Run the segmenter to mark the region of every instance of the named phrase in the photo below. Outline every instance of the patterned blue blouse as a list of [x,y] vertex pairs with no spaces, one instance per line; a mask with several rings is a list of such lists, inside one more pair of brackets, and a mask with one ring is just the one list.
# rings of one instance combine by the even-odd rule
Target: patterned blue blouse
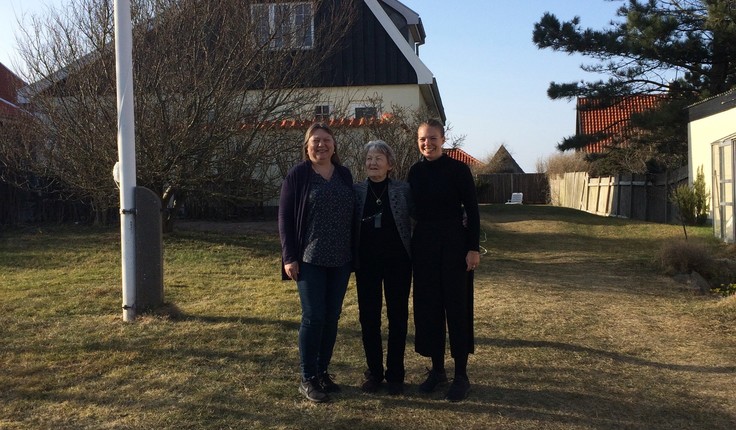
[[339,267],[351,261],[351,233],[354,199],[353,190],[335,175],[328,181],[315,172],[312,172],[308,205],[308,212],[306,238],[306,245],[303,256],[303,261],[311,264],[328,267]]

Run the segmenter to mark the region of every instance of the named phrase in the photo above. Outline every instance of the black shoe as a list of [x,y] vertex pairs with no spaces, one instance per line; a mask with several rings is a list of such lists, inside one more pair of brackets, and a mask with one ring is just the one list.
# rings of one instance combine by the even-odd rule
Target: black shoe
[[312,377],[301,382],[299,388],[299,392],[305,396],[309,400],[316,403],[326,402],[329,401],[329,397],[324,391],[317,377]]
[[404,386],[403,382],[388,382],[387,387],[388,394],[394,396],[398,395],[402,395],[404,392]]
[[429,370],[429,368],[427,372],[427,377],[425,381],[419,385],[419,389],[425,393],[429,393],[433,391],[440,384],[446,383],[448,380],[445,371],[438,372],[433,369]]
[[327,372],[322,372],[318,377],[319,383],[321,386],[323,391],[327,393],[336,393],[341,391],[340,387],[332,379],[335,375],[331,375]]
[[453,381],[448,390],[445,398],[449,401],[454,402],[458,402],[467,398],[468,393],[470,389],[470,384],[468,378],[464,376],[456,376]]
[[365,379],[361,386],[361,390],[366,393],[373,393],[377,392],[380,388],[382,380],[377,378],[373,376],[369,369],[364,373]]

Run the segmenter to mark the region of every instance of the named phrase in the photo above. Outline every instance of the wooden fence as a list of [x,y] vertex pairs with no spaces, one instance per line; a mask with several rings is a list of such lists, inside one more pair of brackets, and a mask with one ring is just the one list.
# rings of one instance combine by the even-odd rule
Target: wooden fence
[[566,173],[562,176],[550,178],[550,200],[552,205],[567,207],[601,215],[664,223],[679,223],[677,208],[669,200],[671,190],[681,184],[688,184],[688,170],[685,166],[674,171],[655,175],[623,174],[606,177],[590,177],[584,172]]
[[478,175],[476,179],[476,188],[478,195],[478,199],[480,203],[505,203],[510,199],[512,193],[523,193],[523,204],[545,204],[549,203],[549,183],[546,174],[519,174],[503,173],[501,174],[488,174]]
[[79,222],[86,223],[93,219],[91,206],[79,201],[63,200],[55,194],[22,190],[7,184],[0,182],[0,226],[16,225],[49,222],[63,223],[68,222]]

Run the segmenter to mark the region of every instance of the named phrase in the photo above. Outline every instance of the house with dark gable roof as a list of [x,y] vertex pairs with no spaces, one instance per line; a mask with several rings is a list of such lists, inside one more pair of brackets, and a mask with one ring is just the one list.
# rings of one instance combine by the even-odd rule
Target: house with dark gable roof
[[[134,27],[134,77],[138,153],[145,147],[155,157],[176,158],[176,163],[140,163],[141,168],[159,169],[155,175],[141,175],[141,185],[157,190],[168,203],[167,190],[178,188],[189,197],[211,185],[188,171],[201,164],[209,166],[206,171],[228,179],[230,187],[215,194],[236,196],[249,204],[269,202],[274,198],[287,167],[300,157],[299,144],[304,130],[314,119],[336,125],[341,136],[352,132],[363,144],[370,129],[354,130],[347,128],[379,122],[389,118],[395,107],[445,121],[445,113],[436,78],[418,55],[427,37],[420,15],[398,0],[338,0],[302,1],[238,0],[211,2],[207,0],[185,0],[147,20],[139,19]],[[114,51],[106,45],[82,58],[64,58],[51,64],[68,64],[62,69],[48,72],[47,77],[24,87],[23,97],[49,117],[58,108],[59,124],[72,124],[63,118],[71,112],[60,107],[64,102],[86,108],[96,118],[85,123],[95,125],[95,141],[113,143],[114,115],[114,81],[105,70],[114,70]],[[336,41],[327,36],[332,16],[348,9],[356,11]],[[93,158],[112,165],[113,150],[98,144],[93,150],[104,155]],[[227,158],[207,146],[236,150],[239,155]],[[359,158],[348,154],[346,144],[340,148],[343,163]],[[215,67],[231,55],[233,68]],[[270,128],[277,123],[287,127],[286,133]],[[223,37],[211,37],[223,27]],[[203,148],[193,152],[186,145]],[[223,26],[209,26],[212,21]],[[221,74],[206,72],[226,70]]]
[[318,83],[322,102],[315,106],[315,116],[319,118],[344,118],[381,117],[380,107],[376,107],[374,100],[380,98],[382,106],[389,107],[393,105],[427,111],[444,122],[446,118],[437,82],[433,74],[419,57],[419,47],[425,43],[426,35],[420,16],[398,0],[362,0],[358,13],[358,18],[347,39],[346,45],[322,68],[323,72]]
[[[357,16],[338,50],[319,66],[319,74],[300,84],[318,93],[317,102],[299,117],[293,119],[301,122],[315,120],[319,121],[370,118],[381,118],[384,110],[395,106],[427,112],[429,116],[439,118],[444,124],[446,117],[437,81],[432,73],[419,57],[419,47],[425,43],[426,33],[419,14],[397,0],[324,0],[320,3],[292,1],[245,0],[244,5],[250,8],[251,22],[243,25],[254,25],[271,50],[304,50],[319,49],[319,32],[315,30],[315,25],[329,25],[329,16],[323,14],[329,4],[337,6],[354,1],[357,5]],[[23,94],[29,100],[67,78],[75,69],[97,60],[95,55],[77,59],[76,65],[57,71],[54,75],[25,87]],[[249,84],[244,90],[259,90]],[[303,33],[294,28],[305,28]],[[290,27],[284,31],[281,26]]]

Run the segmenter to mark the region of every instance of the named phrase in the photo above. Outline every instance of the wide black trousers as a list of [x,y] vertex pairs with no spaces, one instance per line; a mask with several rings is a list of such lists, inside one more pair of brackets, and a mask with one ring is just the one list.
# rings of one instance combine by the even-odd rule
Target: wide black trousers
[[[403,382],[405,375],[404,361],[406,340],[408,328],[408,305],[411,283],[412,269],[410,261],[404,250],[402,258],[361,258],[361,267],[356,272],[356,280],[362,337],[367,366],[373,377],[379,380],[385,379],[389,382]],[[381,327],[383,296],[385,295],[388,325],[386,365],[384,373]]]
[[465,258],[467,254],[466,230],[461,223],[418,223],[415,229],[412,240],[414,322],[416,330],[415,343],[415,351],[425,357],[435,357],[444,356],[446,334],[449,333],[451,357],[461,357],[474,352],[473,317],[473,272],[467,272]]

